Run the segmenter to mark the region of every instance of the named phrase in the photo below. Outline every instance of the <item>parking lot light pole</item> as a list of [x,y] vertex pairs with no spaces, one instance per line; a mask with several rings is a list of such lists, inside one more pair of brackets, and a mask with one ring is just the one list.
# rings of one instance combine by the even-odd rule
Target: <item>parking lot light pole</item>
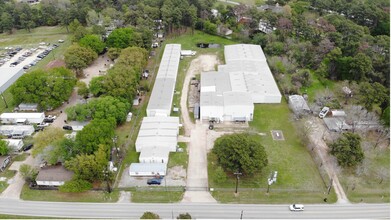
[[238,185],[239,175],[243,175],[241,174],[243,173],[237,172],[233,174],[236,175],[236,186],[235,193],[239,192],[238,191]]

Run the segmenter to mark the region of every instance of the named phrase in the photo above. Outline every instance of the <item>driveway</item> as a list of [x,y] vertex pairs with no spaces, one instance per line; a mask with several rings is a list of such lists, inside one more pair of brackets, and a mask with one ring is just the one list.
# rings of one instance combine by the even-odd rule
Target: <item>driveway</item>
[[190,136],[190,143],[188,144],[189,160],[187,174],[186,189],[182,202],[210,202],[215,203],[216,201],[210,194],[208,190],[207,152],[207,137],[208,125],[198,121],[194,124],[190,119],[187,106],[187,102],[190,80],[197,74],[199,74],[203,71],[210,71],[215,70],[215,65],[219,63],[216,55],[201,55],[192,61],[186,75],[182,91],[181,100],[182,121],[185,128],[185,136]]

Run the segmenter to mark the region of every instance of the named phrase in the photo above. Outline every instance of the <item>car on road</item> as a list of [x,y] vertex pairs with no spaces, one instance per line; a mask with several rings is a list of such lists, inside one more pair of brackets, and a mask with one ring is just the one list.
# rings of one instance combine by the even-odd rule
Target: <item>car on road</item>
[[161,179],[155,178],[151,178],[153,179],[148,179],[147,182],[148,185],[160,185],[161,183]]
[[330,109],[328,108],[330,107],[323,107],[323,108],[319,114],[319,117],[323,119],[328,113]]
[[304,211],[304,205],[302,204],[293,204],[289,206],[290,211]]
[[72,126],[68,125],[64,125],[63,128],[65,130],[73,130]]

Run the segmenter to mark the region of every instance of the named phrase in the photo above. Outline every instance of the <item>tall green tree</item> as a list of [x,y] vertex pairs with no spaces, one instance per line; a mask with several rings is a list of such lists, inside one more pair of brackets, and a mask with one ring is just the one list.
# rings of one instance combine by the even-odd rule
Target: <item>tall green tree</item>
[[11,34],[12,34],[12,30],[14,26],[14,21],[12,17],[9,13],[5,12],[4,11],[1,15],[0,20],[0,27],[2,31],[7,32]]
[[119,48],[125,48],[130,46],[134,46],[132,44],[134,33],[133,29],[129,28],[118,28],[120,29],[115,29],[108,37],[106,41],[106,43],[108,47]]
[[84,37],[80,39],[79,44],[83,47],[89,48],[93,50],[95,53],[99,54],[103,51],[105,47],[105,43],[101,40],[99,36],[95,35],[85,35]]
[[0,156],[3,156],[8,155],[8,154],[10,150],[7,142],[3,140],[0,140]]
[[245,174],[250,175],[259,172],[261,172],[263,168],[267,166],[268,162],[267,155],[263,146],[259,142],[255,140],[254,136],[245,133],[239,134],[225,135],[221,137],[216,140],[212,152],[217,155],[218,162],[226,171],[235,172],[241,172]]
[[82,76],[83,75],[83,71],[82,70],[90,65],[97,57],[98,56],[96,52],[89,48],[79,46],[78,44],[74,44],[71,46],[65,51],[64,56],[67,67],[74,70],[78,76]]
[[330,153],[336,157],[338,161],[338,164],[343,167],[353,167],[359,164],[363,161],[364,157],[364,153],[361,146],[361,139],[359,135],[354,133],[348,132],[347,133],[343,133],[342,136],[333,143],[330,146]]

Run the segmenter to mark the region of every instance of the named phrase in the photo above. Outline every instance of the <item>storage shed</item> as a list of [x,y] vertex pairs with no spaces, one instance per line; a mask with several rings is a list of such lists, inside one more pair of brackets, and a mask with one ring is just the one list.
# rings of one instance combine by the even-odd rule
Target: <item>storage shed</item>
[[289,106],[294,113],[296,115],[300,115],[307,114],[311,112],[310,107],[309,109],[308,105],[303,96],[299,95],[292,95],[290,96],[289,97]]
[[132,163],[129,168],[129,175],[132,176],[157,176],[155,175],[165,176],[166,174],[167,164],[165,163]]
[[41,169],[38,174],[36,180],[37,185],[40,186],[52,186],[57,187],[62,185],[67,181],[71,180],[73,176],[74,175],[72,171],[67,170],[61,165],[59,166],[50,166],[42,168]]
[[32,103],[22,103],[18,105],[17,110],[18,111],[36,112],[38,109],[38,104]]
[[2,139],[7,142],[9,147],[13,150],[12,151],[16,152],[21,151],[21,148],[22,150],[24,144],[23,141],[24,140],[18,139]]
[[28,124],[35,123],[37,124],[42,123],[45,117],[45,115],[42,111],[42,113],[4,113],[0,115],[0,117],[1,123],[6,124],[16,124],[20,123],[23,124],[27,123]]

